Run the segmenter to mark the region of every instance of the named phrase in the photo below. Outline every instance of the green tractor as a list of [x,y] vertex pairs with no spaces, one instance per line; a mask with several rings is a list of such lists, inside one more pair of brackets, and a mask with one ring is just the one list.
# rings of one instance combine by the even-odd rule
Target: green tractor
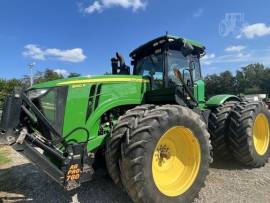
[[13,94],[6,98],[1,124],[1,143],[10,145],[16,150],[37,165],[52,178],[69,190],[79,187],[81,183],[91,180],[101,160],[105,160],[108,172],[114,182],[127,193],[134,202],[191,202],[198,194],[205,180],[212,157],[223,157],[232,156],[244,164],[251,167],[261,167],[267,162],[270,152],[269,140],[270,136],[269,130],[270,116],[269,112],[264,104],[259,102],[250,103],[234,95],[218,95],[205,100],[205,86],[201,73],[200,59],[205,53],[205,47],[198,42],[178,37],[166,35],[150,41],[131,52],[133,75],[122,57],[118,52],[112,60],[112,75],[71,78],[38,84],[26,90],[16,88]]

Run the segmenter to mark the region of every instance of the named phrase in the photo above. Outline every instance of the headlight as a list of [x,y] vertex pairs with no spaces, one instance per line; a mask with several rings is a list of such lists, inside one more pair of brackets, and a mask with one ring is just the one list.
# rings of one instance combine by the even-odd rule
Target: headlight
[[35,90],[30,90],[27,94],[27,95],[31,100],[39,97],[45,94],[50,90],[48,89],[33,89]]

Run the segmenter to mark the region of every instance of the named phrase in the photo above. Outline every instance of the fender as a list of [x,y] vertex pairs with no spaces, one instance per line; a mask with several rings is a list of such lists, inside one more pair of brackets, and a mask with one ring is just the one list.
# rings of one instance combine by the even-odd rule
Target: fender
[[206,106],[209,107],[213,107],[218,106],[228,101],[240,101],[242,100],[238,97],[234,95],[222,94],[224,95],[216,95],[212,97],[207,101],[206,102]]

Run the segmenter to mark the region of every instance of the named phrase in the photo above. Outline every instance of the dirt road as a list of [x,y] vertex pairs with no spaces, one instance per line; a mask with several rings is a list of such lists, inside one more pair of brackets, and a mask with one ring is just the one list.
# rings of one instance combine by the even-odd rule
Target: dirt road
[[[68,202],[92,202],[102,203],[113,202],[126,203],[130,202],[128,196],[116,187],[104,171],[99,171],[93,181],[84,185],[72,193],[65,192],[60,186],[45,175],[21,156],[14,151],[10,147],[0,148],[0,153],[8,152],[12,162],[0,165],[0,199],[4,202],[57,202],[61,203]],[[201,202],[213,203],[216,202],[248,202],[252,203],[257,202],[270,202],[270,163],[264,167],[259,169],[249,169],[240,165],[233,161],[227,162],[216,161],[211,165],[209,174],[205,186],[201,191],[198,199],[195,200],[196,203]]]

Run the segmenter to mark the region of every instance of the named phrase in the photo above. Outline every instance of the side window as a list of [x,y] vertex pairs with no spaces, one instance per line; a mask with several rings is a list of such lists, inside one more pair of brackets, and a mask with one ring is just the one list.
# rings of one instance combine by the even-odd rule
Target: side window
[[138,72],[140,75],[149,77],[151,79],[153,91],[155,89],[159,89],[163,87],[163,56],[162,54],[158,54],[158,55],[153,54],[153,55],[148,56],[138,61],[136,68],[138,71]]
[[174,68],[180,69],[179,70],[183,77],[186,82],[187,82],[188,79],[190,79],[190,75],[188,71],[187,71],[189,68],[189,62],[188,58],[183,55],[180,51],[171,50],[169,51],[168,60],[168,73],[169,81],[171,85],[178,84],[176,85],[181,85],[181,82],[176,79],[174,73]]
[[193,75],[194,81],[200,80],[202,78],[201,74],[201,70],[199,58],[197,56],[193,56],[192,59],[192,60],[194,63],[194,68]]
[[173,72],[174,68],[180,69],[179,70],[186,83],[191,80],[190,74],[189,70],[190,66],[193,66],[193,80],[196,81],[200,79],[201,79],[201,74],[199,58],[197,56],[193,55],[184,56],[180,51],[172,50],[169,51],[168,62],[168,75],[170,84],[175,85],[173,84],[181,85],[180,81],[179,81],[175,78],[174,71]]
[[40,98],[40,103],[42,110],[43,113],[49,121],[53,124],[55,123],[56,119],[56,93],[58,93],[54,90],[50,91],[44,96]]

